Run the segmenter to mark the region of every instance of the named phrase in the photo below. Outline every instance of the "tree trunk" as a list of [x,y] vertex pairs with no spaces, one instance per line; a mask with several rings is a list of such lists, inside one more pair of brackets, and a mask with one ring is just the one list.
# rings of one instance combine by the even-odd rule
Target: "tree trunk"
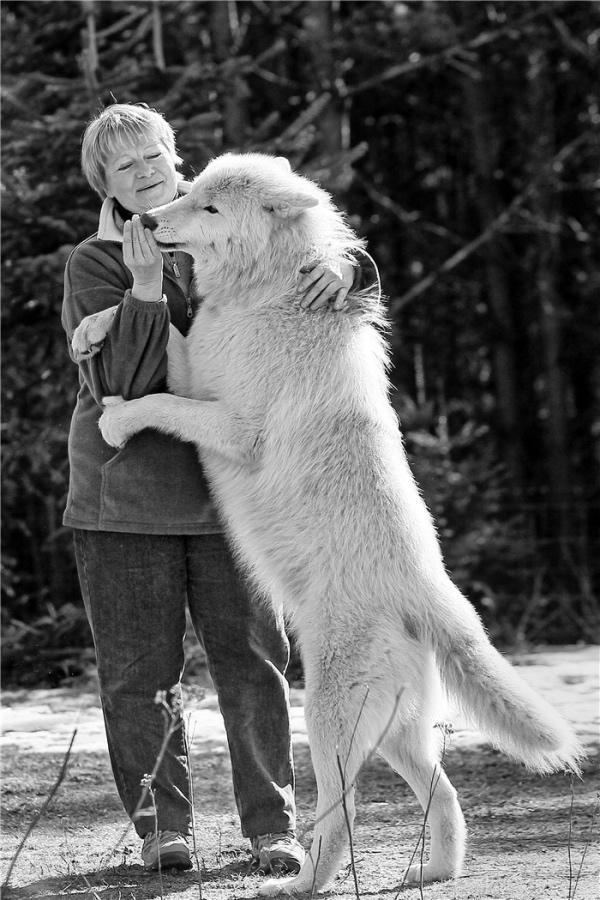
[[86,17],[86,26],[82,31],[82,51],[79,58],[80,66],[84,77],[90,98],[96,98],[99,91],[99,85],[97,77],[98,61],[98,51],[96,31],[96,9],[93,0],[81,0],[81,4]]
[[544,442],[552,537],[557,544],[563,559],[573,562],[571,542],[573,538],[572,515],[572,476],[569,453],[566,379],[561,360],[561,353],[564,312],[559,298],[557,273],[560,262],[560,220],[558,198],[553,182],[553,174],[548,164],[554,154],[554,130],[552,76],[545,51],[542,46],[532,50],[529,56],[528,85],[532,131],[531,164],[533,174],[548,166],[548,176],[541,181],[532,198],[532,211],[538,223],[536,238],[537,264],[535,283],[538,302],[539,332],[542,365]]
[[350,145],[348,129],[343,127],[345,120],[343,106],[335,91],[336,70],[332,48],[334,36],[334,12],[332,3],[324,0],[318,2],[308,2],[304,4],[303,28],[308,38],[307,45],[313,74],[312,81],[317,96],[327,93],[332,93],[332,98],[319,118],[318,125],[318,150],[328,157],[334,157],[344,149],[348,149]]
[[243,151],[248,135],[249,118],[247,105],[250,94],[246,81],[239,71],[233,49],[234,41],[234,27],[237,22],[237,9],[235,0],[217,0],[208,5],[210,20],[210,30],[216,61],[221,64],[222,78],[221,100],[223,115],[223,139],[224,149],[232,149]]
[[[486,243],[482,251],[484,257],[487,292],[492,318],[491,351],[497,402],[497,430],[501,452],[516,489],[521,492],[523,488],[522,446],[521,441],[514,319],[511,301],[511,293],[507,274],[509,267],[504,255],[501,236],[497,235]],[[479,214],[481,231],[485,230],[501,211],[501,204],[494,178],[497,161],[498,140],[494,134],[490,113],[492,102],[486,91],[485,82],[468,77],[463,80],[467,116],[471,133],[476,179],[476,203]]]

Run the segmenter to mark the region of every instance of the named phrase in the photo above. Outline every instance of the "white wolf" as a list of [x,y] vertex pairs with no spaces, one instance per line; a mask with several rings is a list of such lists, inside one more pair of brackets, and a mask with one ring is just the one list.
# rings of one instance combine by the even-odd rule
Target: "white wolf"
[[[490,644],[478,616],[446,574],[432,521],[409,470],[396,417],[388,401],[387,356],[377,299],[355,294],[343,312],[306,313],[295,298],[296,272],[315,256],[334,267],[361,245],[325,192],[277,159],[251,153],[215,158],[196,180],[188,196],[150,212],[144,220],[162,246],[192,253],[204,301],[185,340],[175,332],[169,345],[169,384],[176,396],[161,393],[125,403],[111,399],[100,421],[106,442],[119,447],[139,429],[152,427],[196,444],[238,557],[266,597],[283,608],[301,648],[306,681],[306,719],[319,796],[312,848],[297,877],[266,881],[262,895],[308,893],[326,886],[338,870],[348,839],[341,788],[350,822],[354,818],[353,784],[364,761],[374,747],[406,780],[427,812],[431,835],[430,857],[421,874],[425,881],[458,875],[464,858],[465,825],[455,791],[440,767],[440,738],[436,723],[440,681],[496,746],[538,773],[576,767],[582,752],[568,724],[532,692]],[[421,879],[419,865],[408,870],[409,881]]]

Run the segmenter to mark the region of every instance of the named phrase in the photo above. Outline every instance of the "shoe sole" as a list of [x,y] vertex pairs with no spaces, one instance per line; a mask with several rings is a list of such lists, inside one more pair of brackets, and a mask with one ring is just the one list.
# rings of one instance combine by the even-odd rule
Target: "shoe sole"
[[300,871],[301,865],[295,860],[286,861],[285,859],[277,858],[270,862],[270,870],[273,875],[286,875],[290,874],[295,875]]
[[[166,853],[161,856],[160,863],[161,870],[167,868],[188,869],[192,868],[192,861],[188,856],[180,853]],[[158,860],[156,863],[143,866],[148,871],[158,871]]]
[[287,859],[283,857],[276,857],[267,861],[261,862],[260,858],[253,857],[252,862],[252,866],[253,870],[265,874],[271,873],[275,875],[294,875],[299,873],[302,864],[297,859],[291,858]]

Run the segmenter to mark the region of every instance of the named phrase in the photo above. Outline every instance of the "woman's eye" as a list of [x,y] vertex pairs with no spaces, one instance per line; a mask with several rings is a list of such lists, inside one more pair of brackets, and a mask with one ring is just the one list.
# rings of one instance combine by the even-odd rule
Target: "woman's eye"
[[120,166],[119,167],[119,171],[124,171],[131,167],[131,163],[127,163]]
[[218,213],[218,209],[212,205],[204,206],[204,210],[212,214],[214,214]]

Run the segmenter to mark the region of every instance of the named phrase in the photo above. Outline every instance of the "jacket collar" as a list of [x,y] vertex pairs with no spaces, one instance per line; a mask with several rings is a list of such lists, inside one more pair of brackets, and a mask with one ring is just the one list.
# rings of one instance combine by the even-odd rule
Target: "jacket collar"
[[[103,200],[100,212],[97,236],[98,239],[122,243],[123,220],[117,211],[114,199],[108,197]],[[192,182],[179,181],[177,187],[178,194],[183,195],[187,194],[191,190]]]

